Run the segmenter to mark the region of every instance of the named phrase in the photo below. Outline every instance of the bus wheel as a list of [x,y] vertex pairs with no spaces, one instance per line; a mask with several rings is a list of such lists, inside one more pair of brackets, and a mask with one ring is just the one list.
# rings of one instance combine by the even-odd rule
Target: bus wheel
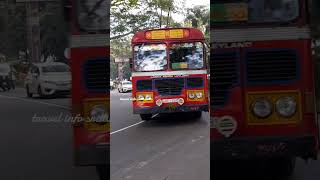
[[141,119],[145,121],[147,121],[151,119],[152,115],[153,114],[140,114]]
[[106,165],[102,165],[100,166],[96,166],[96,169],[100,180],[109,180],[110,178],[110,174],[109,169]]

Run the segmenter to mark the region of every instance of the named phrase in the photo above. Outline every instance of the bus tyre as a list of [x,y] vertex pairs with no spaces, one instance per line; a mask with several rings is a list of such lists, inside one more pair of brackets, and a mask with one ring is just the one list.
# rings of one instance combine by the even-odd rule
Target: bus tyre
[[151,119],[152,115],[153,114],[140,114],[141,119],[145,121],[147,121]]
[[108,180],[110,179],[110,175],[109,168],[105,165],[99,165],[101,166],[96,166],[96,168],[99,178],[99,180]]
[[32,98],[33,94],[31,93],[30,92],[29,86],[27,85],[26,84],[26,89],[27,97]]

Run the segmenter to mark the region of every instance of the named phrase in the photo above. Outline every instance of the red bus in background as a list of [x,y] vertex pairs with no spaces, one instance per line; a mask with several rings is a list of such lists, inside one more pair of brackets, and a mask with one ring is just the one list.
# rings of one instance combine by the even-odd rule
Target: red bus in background
[[133,102],[133,112],[140,115],[142,120],[148,120],[160,113],[189,112],[194,112],[195,116],[200,117],[203,110],[208,112],[208,88],[206,55],[204,34],[199,30],[192,28],[168,28],[164,29],[156,29],[137,32],[132,39],[133,59],[131,59],[132,71],[132,95],[135,99]]
[[294,169],[296,156],[304,159],[317,158],[319,144],[318,133],[318,123],[315,108],[314,61],[312,57],[309,11],[311,1],[301,0],[241,0],[237,1],[217,0],[211,4],[212,21],[211,28],[211,43],[210,82],[211,101],[210,113],[211,129],[210,133],[211,141],[211,156],[214,168],[218,168],[220,160],[247,159],[268,159],[269,165],[272,169],[284,175],[291,175]]
[[74,139],[75,165],[80,166],[96,166],[101,179],[105,180],[109,178],[110,141],[109,102],[109,75],[109,29],[109,15],[110,1],[106,0],[83,0],[85,1],[71,0],[69,4],[65,4],[65,9],[70,21],[70,64],[72,75],[72,113],[75,119],[81,117],[81,121],[76,121],[73,128]]

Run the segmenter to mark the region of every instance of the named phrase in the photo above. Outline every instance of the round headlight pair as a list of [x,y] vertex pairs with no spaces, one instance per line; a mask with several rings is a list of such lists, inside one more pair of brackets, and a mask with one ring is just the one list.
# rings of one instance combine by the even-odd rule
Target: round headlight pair
[[201,99],[203,97],[203,93],[201,92],[198,92],[194,93],[189,93],[188,95],[190,99],[194,99],[195,98]]
[[97,105],[95,106],[91,109],[90,116],[91,119],[89,120],[96,123],[100,123],[104,124],[107,123],[108,118],[109,120],[109,115],[105,106],[103,105]]
[[138,96],[137,100],[140,101],[144,101],[144,100],[148,101],[152,100],[152,96],[149,94],[145,95],[146,96],[142,95],[138,95]]
[[[296,111],[296,101],[291,97],[283,97],[279,99],[278,99],[275,104],[276,110],[281,116],[285,117],[289,117],[293,115]],[[271,102],[266,99],[259,99],[253,104],[252,109],[253,113],[258,117],[262,118],[266,118],[271,115],[273,108],[273,106]]]

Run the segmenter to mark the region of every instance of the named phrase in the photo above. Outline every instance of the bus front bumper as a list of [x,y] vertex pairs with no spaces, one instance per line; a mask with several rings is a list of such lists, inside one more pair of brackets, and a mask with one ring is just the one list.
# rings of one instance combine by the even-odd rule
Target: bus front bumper
[[211,160],[221,160],[244,159],[264,158],[277,157],[300,157],[306,159],[310,158],[317,159],[316,138],[310,134],[305,136],[289,137],[262,137],[240,138],[217,140],[211,140],[210,147]]
[[204,104],[206,105],[188,105],[174,106],[176,107],[171,106],[149,107],[134,107],[133,111],[135,115],[136,114],[149,114],[166,113],[184,112],[207,111],[208,111],[208,105]]
[[105,144],[101,145],[82,145],[75,150],[75,165],[78,166],[92,166],[105,165],[109,165],[110,163],[110,144]]

